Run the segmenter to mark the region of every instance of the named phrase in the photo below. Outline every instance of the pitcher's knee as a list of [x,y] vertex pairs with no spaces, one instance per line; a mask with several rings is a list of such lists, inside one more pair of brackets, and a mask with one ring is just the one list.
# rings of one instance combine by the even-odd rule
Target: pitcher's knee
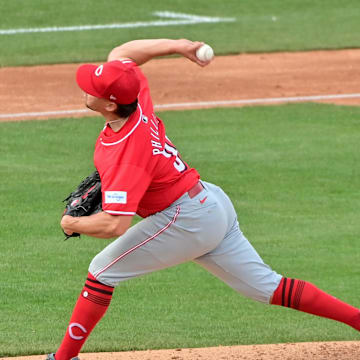
[[247,297],[259,302],[266,304],[270,304],[270,301],[276,289],[277,289],[282,278],[281,276],[274,272],[268,276],[263,278],[256,282],[245,284],[244,288],[236,289],[241,293]]
[[88,269],[90,273],[92,273],[96,278],[96,273],[99,272],[100,268],[100,266],[99,255],[96,255],[92,260],[89,265],[89,269]]
[[107,266],[109,265],[104,264],[103,259],[99,254],[94,257],[89,266],[88,271],[100,282],[106,285],[114,287],[118,284],[111,281],[111,279],[107,274]]

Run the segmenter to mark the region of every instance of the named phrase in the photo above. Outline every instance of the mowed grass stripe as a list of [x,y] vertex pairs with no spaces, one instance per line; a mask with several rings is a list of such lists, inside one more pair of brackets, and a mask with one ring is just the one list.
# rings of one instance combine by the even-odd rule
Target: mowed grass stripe
[[359,46],[358,35],[360,28],[357,14],[360,10],[360,3],[356,0],[341,2],[333,0],[312,1],[308,0],[281,1],[221,0],[199,0],[195,1],[187,0],[169,2],[160,0],[143,2],[137,8],[130,2],[120,3],[116,0],[107,0],[105,7],[103,2],[92,0],[82,2],[49,0],[45,2],[41,0],[24,1],[20,0],[0,1],[0,13],[3,14],[0,30],[32,28],[67,27],[87,25],[130,23],[144,23],[160,21],[154,12],[184,13],[199,17],[216,18],[236,18],[235,22],[207,23],[194,23],[176,26],[167,26],[88,31],[20,34],[14,35],[0,35],[0,66],[102,61],[113,47],[130,40],[142,38],[186,38],[203,41],[212,45],[216,54],[236,54],[245,52],[289,51],[319,49],[355,48]]

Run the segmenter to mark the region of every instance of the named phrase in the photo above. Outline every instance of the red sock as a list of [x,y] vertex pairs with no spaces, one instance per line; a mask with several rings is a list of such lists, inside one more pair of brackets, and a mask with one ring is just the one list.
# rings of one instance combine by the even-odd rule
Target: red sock
[[304,312],[331,319],[344,323],[360,331],[360,310],[330,295],[319,289],[311,283],[300,280],[294,279],[283,278],[273,295],[272,304],[288,307]]
[[60,346],[55,355],[56,360],[68,360],[77,356],[86,340],[95,326],[104,315],[110,303],[114,288],[103,284],[99,282],[89,273],[83,289],[76,304],[67,330],[64,338]]

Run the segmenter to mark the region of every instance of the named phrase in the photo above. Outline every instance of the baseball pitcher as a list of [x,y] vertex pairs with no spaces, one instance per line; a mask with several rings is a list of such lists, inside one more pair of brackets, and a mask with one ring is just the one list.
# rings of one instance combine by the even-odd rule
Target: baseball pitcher
[[[272,270],[261,258],[240,230],[237,216],[231,201],[221,188],[202,179],[197,171],[182,158],[175,145],[167,135],[164,123],[155,113],[147,80],[139,67],[153,58],[173,54],[179,54],[201,66],[208,66],[211,61],[201,61],[196,56],[196,52],[204,43],[185,40],[156,39],[130,41],[113,49],[109,54],[107,61],[101,65],[82,65],[77,70],[76,81],[85,94],[85,105],[104,116],[105,124],[96,141],[94,156],[94,163],[100,177],[102,209],[92,215],[74,216],[65,213],[61,220],[61,225],[66,235],[81,234],[102,238],[117,238],[91,260],[87,278],[74,309],[63,340],[56,352],[47,356],[47,360],[63,360],[76,359],[83,345],[93,329],[104,315],[110,304],[114,290],[121,282],[188,261],[196,262],[241,294],[262,303],[284,306],[342,322],[360,331],[360,310],[322,291],[309,282],[285,277]],[[132,218],[136,213],[144,219],[131,227]]]

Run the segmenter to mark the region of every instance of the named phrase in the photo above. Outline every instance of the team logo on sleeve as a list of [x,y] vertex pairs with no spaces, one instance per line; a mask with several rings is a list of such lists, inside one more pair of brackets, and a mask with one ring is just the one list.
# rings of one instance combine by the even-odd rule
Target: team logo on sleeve
[[105,191],[105,203],[108,204],[126,204],[127,202],[127,192],[123,191]]

